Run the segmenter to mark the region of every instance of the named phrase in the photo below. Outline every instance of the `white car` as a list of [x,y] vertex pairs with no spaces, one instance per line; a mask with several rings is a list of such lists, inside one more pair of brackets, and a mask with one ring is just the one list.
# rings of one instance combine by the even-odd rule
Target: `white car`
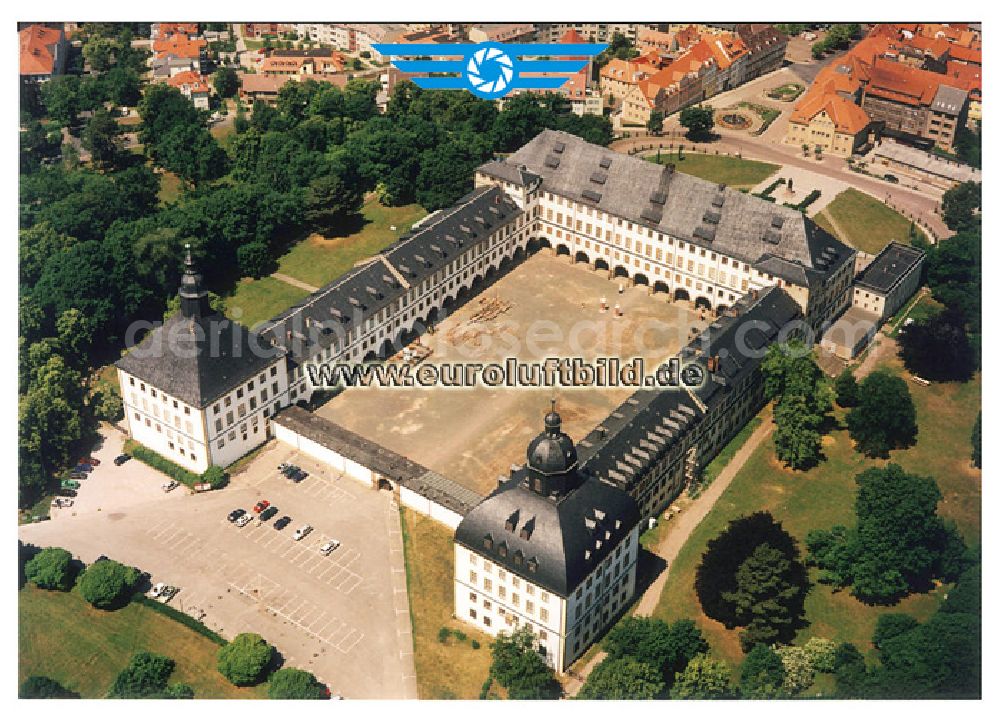
[[174,480],[171,480],[161,485],[161,489],[165,492],[169,492],[178,487],[180,483]]
[[179,589],[161,582],[156,583],[150,591],[150,597],[166,603],[176,594]]
[[253,514],[249,513],[245,513],[236,520],[235,525],[241,528],[245,526],[251,522],[254,518]]
[[293,539],[297,541],[301,540],[306,536],[313,531],[313,527],[309,525],[304,525],[295,531],[293,535]]
[[335,539],[332,539],[321,546],[319,550],[323,555],[328,555],[334,551],[339,547],[341,542]]

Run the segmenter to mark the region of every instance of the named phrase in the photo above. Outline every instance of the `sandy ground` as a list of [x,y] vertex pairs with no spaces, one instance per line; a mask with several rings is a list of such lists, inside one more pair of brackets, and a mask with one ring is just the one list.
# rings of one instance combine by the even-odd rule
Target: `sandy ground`
[[[650,295],[644,285],[618,292],[618,281],[609,281],[606,272],[593,272],[585,264],[571,265],[566,258],[543,252],[535,255],[443,321],[422,341],[434,349],[430,362],[499,362],[508,356],[540,361],[549,356],[593,358],[597,356],[641,357],[660,361],[675,354],[695,325],[700,331],[706,324],[684,303],[669,304],[663,294]],[[355,389],[334,397],[318,413],[484,495],[494,487],[498,476],[509,471],[511,464],[522,464],[528,443],[542,428],[542,419],[554,396],[563,421],[563,429],[576,441],[584,436],[634,390],[630,388],[460,388]],[[510,303],[509,310],[487,324],[468,321],[492,297]],[[617,301],[625,314],[619,318],[599,310],[602,296],[612,308]]]

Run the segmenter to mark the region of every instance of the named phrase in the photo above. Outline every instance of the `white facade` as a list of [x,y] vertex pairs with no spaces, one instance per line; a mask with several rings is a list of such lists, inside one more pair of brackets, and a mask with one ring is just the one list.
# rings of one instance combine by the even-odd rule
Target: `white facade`
[[191,471],[200,474],[212,465],[227,466],[268,439],[269,419],[280,407],[287,405],[287,372],[282,359],[203,409],[190,405],[124,371],[119,368],[119,383],[131,437],[152,450]]
[[588,648],[623,611],[635,593],[640,526],[636,525],[628,535],[567,598],[511,573],[499,564],[474,553],[460,544],[455,543],[455,617],[494,637],[503,632],[509,632],[528,625],[535,637],[536,646],[551,667],[561,673]]

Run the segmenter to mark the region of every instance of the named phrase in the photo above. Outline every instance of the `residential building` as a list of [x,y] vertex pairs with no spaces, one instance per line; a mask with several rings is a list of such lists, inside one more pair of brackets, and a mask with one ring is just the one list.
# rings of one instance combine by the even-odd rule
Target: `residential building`
[[616,34],[627,38],[636,44],[640,31],[644,29],[660,30],[664,29],[660,24],[654,23],[535,23],[537,42],[555,43],[569,30],[575,30],[590,43],[610,43]]
[[207,78],[193,71],[177,73],[167,80],[167,84],[180,90],[182,94],[188,98],[197,109],[209,109],[210,89]]
[[258,70],[263,75],[293,75],[298,76],[331,75],[344,73],[347,58],[339,52],[323,49],[313,49],[311,50],[274,50],[262,61]]
[[477,43],[488,42],[525,43],[535,41],[535,26],[530,23],[512,23],[508,24],[498,23],[488,23],[486,24],[478,24],[470,26],[468,30],[468,38],[470,42]]
[[152,61],[154,65],[159,61],[162,65],[163,61],[187,61],[191,71],[200,72],[202,57],[207,44],[205,40],[200,38],[190,39],[186,36],[181,34],[173,34],[163,38],[154,40],[152,46],[154,54]]
[[408,25],[398,24],[382,23],[384,24],[353,24],[344,26],[354,33],[354,50],[369,53],[371,58],[378,62],[387,60],[372,45],[383,43],[396,43],[404,35],[408,34],[409,30]]
[[161,22],[150,24],[150,39],[154,40],[165,39],[172,35],[180,35],[188,39],[195,39],[200,35],[198,23],[194,22]]
[[788,38],[771,24],[745,23],[740,23],[735,25],[735,31],[747,50],[747,59],[743,72],[742,82],[748,82],[770,72],[780,69],[783,65],[788,42]]
[[153,81],[158,82],[166,81],[179,74],[189,72],[200,74],[200,60],[196,58],[180,57],[169,55],[161,58],[155,57],[150,59],[151,72]]
[[640,57],[632,60],[612,59],[599,71],[601,93],[609,103],[620,104],[637,85],[641,81],[655,73],[658,69],[645,57]]
[[277,103],[279,93],[282,87],[289,82],[310,80],[321,82],[327,82],[342,89],[346,86],[348,79],[347,74],[304,74],[300,75],[278,74],[240,73],[240,84],[239,95],[241,100],[247,107],[251,107],[255,101],[261,101],[272,106]]
[[544,430],[528,445],[526,463],[518,468],[487,497],[467,514],[455,532],[454,612],[458,619],[493,636],[522,627],[530,628],[539,654],[558,672],[562,672],[626,609],[635,592],[640,526],[639,511],[633,497],[580,466],[573,441],[561,429],[561,418],[554,409],[545,416]]
[[260,39],[266,37],[277,37],[296,30],[296,25],[287,23],[266,22],[262,23],[258,22],[256,23],[243,23],[243,30],[244,36],[251,39]]
[[213,465],[226,466],[265,441],[269,433],[269,420],[280,407],[289,404],[284,352],[212,309],[188,248],[181,285],[179,311],[147,335],[143,341],[128,351],[116,364],[129,434],[132,438],[166,458],[197,474]]
[[831,86],[827,88],[813,89],[796,105],[789,119],[786,141],[794,145],[805,145],[814,151],[818,146],[824,154],[847,158],[868,144],[870,121],[865,111],[851,100],[838,95]]
[[32,24],[19,30],[19,73],[22,81],[33,82],[44,82],[54,76],[64,74],[69,45],[63,29],[49,27],[42,24]]

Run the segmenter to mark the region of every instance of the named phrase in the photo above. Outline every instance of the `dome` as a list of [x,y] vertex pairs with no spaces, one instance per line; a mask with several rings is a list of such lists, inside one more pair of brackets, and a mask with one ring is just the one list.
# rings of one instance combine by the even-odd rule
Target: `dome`
[[554,409],[545,416],[545,431],[535,437],[529,445],[527,452],[527,464],[530,469],[545,475],[552,475],[565,473],[575,467],[577,462],[577,453],[574,445],[570,437],[561,431],[561,418]]

